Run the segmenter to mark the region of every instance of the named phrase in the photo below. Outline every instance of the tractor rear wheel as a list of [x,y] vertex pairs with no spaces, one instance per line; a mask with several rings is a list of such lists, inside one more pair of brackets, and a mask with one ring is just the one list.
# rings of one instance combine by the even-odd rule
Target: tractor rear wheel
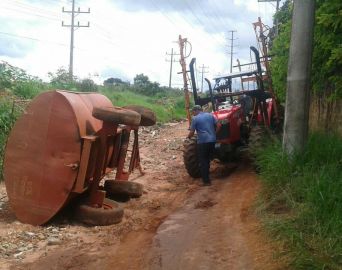
[[190,141],[184,143],[183,158],[184,164],[187,171],[190,176],[194,178],[199,178],[201,175],[199,161],[197,153],[197,140],[196,138],[192,138],[188,140]]
[[258,152],[262,147],[266,145],[267,138],[267,134],[266,130],[264,126],[257,125],[253,127],[252,126],[248,141],[248,150],[250,159],[252,162],[254,169],[258,172],[261,170],[257,164],[256,157]]
[[134,111],[126,109],[119,107],[94,107],[93,110],[92,114],[95,118],[108,122],[112,122],[116,124],[120,124],[138,126],[141,120],[141,118],[140,114]]
[[142,184],[130,181],[120,180],[106,180],[104,184],[104,188],[105,190],[109,196],[124,195],[128,196],[132,198],[137,198],[141,196],[142,196],[143,190],[143,186]]
[[115,224],[121,222],[124,212],[123,208],[116,202],[112,200],[105,198],[102,207],[100,208],[93,207],[86,204],[82,203],[77,206],[75,210],[75,218],[79,221],[86,224],[94,226],[103,226]]
[[130,105],[122,107],[136,112],[140,114],[141,116],[140,126],[152,126],[156,124],[156,116],[154,112],[148,108],[142,106],[136,105]]

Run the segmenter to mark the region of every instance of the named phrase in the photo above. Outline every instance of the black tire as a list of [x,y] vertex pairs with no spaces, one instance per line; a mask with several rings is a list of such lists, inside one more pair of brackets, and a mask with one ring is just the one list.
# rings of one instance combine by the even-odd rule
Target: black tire
[[183,159],[185,167],[189,175],[194,178],[198,178],[202,176],[201,175],[198,157],[197,150],[197,138],[193,138],[188,140],[189,141],[184,143],[183,155]]
[[267,132],[266,131],[265,127],[258,125],[251,127],[251,131],[249,137],[248,143],[248,147],[249,157],[254,169],[256,172],[260,172],[260,168],[257,163],[256,159],[258,151],[260,151],[260,149],[266,145],[267,139],[269,137]]
[[92,113],[93,117],[97,118],[97,119],[108,122],[112,122],[116,124],[120,124],[138,126],[141,120],[141,118],[140,114],[131,110],[126,109],[119,107],[94,107]]
[[99,208],[92,207],[86,204],[80,204],[76,207],[75,212],[75,218],[79,221],[88,225],[97,226],[103,226],[115,224],[121,222],[124,212],[123,208],[116,202],[106,198],[104,200],[103,207]]
[[140,197],[143,193],[143,186],[142,184],[130,181],[118,180],[106,180],[104,184],[104,188],[108,195],[111,196],[124,195],[128,196],[132,198],[136,198]]
[[140,114],[141,116],[140,126],[152,126],[156,124],[156,115],[153,111],[148,108],[142,106],[136,105],[130,105],[122,107],[136,112]]

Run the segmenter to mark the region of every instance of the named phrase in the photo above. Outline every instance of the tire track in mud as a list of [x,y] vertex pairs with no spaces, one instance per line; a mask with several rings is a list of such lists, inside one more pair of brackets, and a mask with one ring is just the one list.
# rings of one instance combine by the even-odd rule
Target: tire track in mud
[[[259,188],[259,184],[254,173],[249,166],[240,166],[234,171],[234,167],[223,167],[219,165],[212,170],[213,182],[212,187],[202,187],[184,201],[183,206],[166,218],[158,228],[155,234],[144,235],[140,234],[129,237],[123,242],[119,253],[108,260],[106,269],[187,270],[193,269],[222,270],[228,269],[232,270],[253,269],[282,269],[272,259],[272,248],[267,243],[261,231],[258,221],[251,210]],[[115,264],[117,268],[112,268]]]

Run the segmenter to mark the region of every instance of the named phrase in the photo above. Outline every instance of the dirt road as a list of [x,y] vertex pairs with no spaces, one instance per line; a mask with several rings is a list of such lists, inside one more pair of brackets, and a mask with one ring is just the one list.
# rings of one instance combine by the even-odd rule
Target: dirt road
[[74,221],[67,212],[60,215],[48,225],[39,227],[18,223],[9,207],[6,199],[4,185],[0,186],[0,269],[144,269],[173,269],[280,269],[272,258],[272,248],[268,243],[252,210],[252,206],[259,189],[259,185],[256,176],[248,165],[224,165],[213,162],[211,172],[214,184],[210,187],[200,187],[198,183],[186,174],[182,160],[182,142],[187,132],[186,123],[176,123],[157,128],[143,130],[140,136],[142,163],[146,173],[143,177],[138,173],[132,176],[132,180],[143,184],[145,192],[142,197],[123,203],[125,210],[124,220],[120,224],[103,227],[87,227]]

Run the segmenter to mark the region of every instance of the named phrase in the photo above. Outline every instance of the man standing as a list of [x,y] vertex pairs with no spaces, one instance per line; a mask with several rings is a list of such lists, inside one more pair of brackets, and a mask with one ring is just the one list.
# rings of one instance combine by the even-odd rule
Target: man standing
[[203,185],[207,186],[211,185],[211,181],[209,177],[210,159],[214,151],[215,147],[216,137],[216,133],[219,129],[221,125],[217,125],[217,121],[211,113],[203,112],[201,106],[195,105],[192,109],[193,117],[190,128],[190,131],[187,137],[189,139],[193,136],[196,130],[197,136],[197,150],[199,162]]

